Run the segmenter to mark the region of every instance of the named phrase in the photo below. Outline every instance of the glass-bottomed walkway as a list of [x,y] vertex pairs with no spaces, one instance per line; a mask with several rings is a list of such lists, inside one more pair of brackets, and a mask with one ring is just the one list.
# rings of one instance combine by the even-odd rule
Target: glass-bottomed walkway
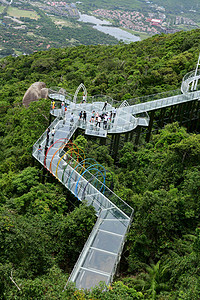
[[[78,127],[84,129],[86,134],[102,137],[106,137],[107,134],[124,133],[132,130],[138,126],[148,126],[149,120],[147,112],[153,110],[198,99],[200,98],[200,91],[194,91],[198,85],[199,73],[196,73],[183,80],[182,87],[186,92],[184,94],[174,95],[147,102],[130,105],[133,100],[128,100],[118,106],[113,104],[112,99],[105,96],[87,98],[87,103],[73,102],[69,95],[66,100],[66,96],[58,91],[50,90],[49,97],[56,102],[56,108],[50,111],[56,117],[50,126],[50,131],[55,128],[55,135],[50,137],[48,142],[46,131],[33,146],[33,156],[81,201],[85,201],[94,207],[98,218],[96,223],[88,239],[70,276],[69,281],[75,282],[77,288],[89,289],[103,281],[107,284],[112,282],[122,251],[126,236],[133,217],[133,209],[108,188],[101,180],[92,173],[92,168],[87,169],[85,164],[76,159],[67,148],[71,143],[70,139]],[[106,109],[108,113],[116,108],[116,115],[111,117],[105,127],[102,122],[99,127],[97,127],[94,121],[89,122],[93,111],[102,113],[102,109],[106,100],[108,103]],[[87,116],[86,120],[79,120],[79,115],[80,111],[85,111]],[[67,111],[63,110],[60,105],[62,101],[68,104]],[[145,117],[136,117],[136,114],[146,113]],[[74,120],[70,122],[72,111]]]

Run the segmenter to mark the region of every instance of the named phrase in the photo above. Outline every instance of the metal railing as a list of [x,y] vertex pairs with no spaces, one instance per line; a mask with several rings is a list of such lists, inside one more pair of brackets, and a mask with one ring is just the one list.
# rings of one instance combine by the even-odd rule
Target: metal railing
[[[192,91],[197,89],[198,81],[200,78],[200,70],[194,71],[194,70],[186,74],[183,78],[181,88],[182,93],[186,93],[190,91],[190,90]],[[192,83],[192,86],[189,85]]]
[[[71,178],[71,182],[69,187],[68,185],[68,181],[63,181],[63,171],[61,166],[59,164],[59,171],[57,177],[64,185],[78,197],[81,201],[86,199],[88,195],[92,194],[97,195],[92,198],[105,208],[112,207],[113,205],[118,209],[122,211],[127,217],[131,218],[133,213],[133,209],[124,201],[119,197],[112,191],[102,182],[97,178],[95,178],[96,184],[102,187],[103,194],[94,187],[92,185],[90,182],[90,179],[96,177],[82,165],[78,166],[74,171],[74,169],[77,165],[77,160],[70,156],[68,158],[70,162],[69,165],[69,169],[65,171],[67,172],[70,168],[72,173]],[[81,176],[82,180],[87,186],[85,189],[84,193],[80,194],[82,191],[80,187],[75,191],[72,187],[73,183],[77,183],[80,176]],[[57,164],[54,159],[52,163],[52,170],[54,174],[57,167]],[[59,156],[59,158],[63,155],[63,151]],[[75,131],[75,125],[73,129]],[[64,158],[62,162],[65,162]],[[82,197],[83,194],[83,199]]]

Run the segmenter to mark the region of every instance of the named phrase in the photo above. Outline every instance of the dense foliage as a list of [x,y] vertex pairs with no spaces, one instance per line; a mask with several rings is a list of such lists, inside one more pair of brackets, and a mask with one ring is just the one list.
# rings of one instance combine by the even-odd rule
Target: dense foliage
[[[200,293],[200,176],[200,136],[199,132],[189,133],[177,123],[170,124],[153,136],[150,142],[142,145],[136,151],[132,142],[125,143],[120,150],[118,163],[116,167],[106,145],[96,147],[95,141],[87,140],[82,136],[78,136],[75,142],[83,147],[88,156],[100,160],[113,175],[115,193],[135,209],[135,215],[127,240],[120,266],[120,278],[116,278],[115,283],[106,290],[104,284],[89,292],[77,291],[73,285],[67,287],[66,291],[62,292],[70,272],[95,222],[94,208],[77,203],[73,196],[51,177],[45,179],[45,184],[42,183],[43,173],[38,164],[34,166],[31,155],[32,145],[48,126],[49,110],[49,100],[42,100],[32,103],[28,109],[22,106],[22,97],[27,88],[34,82],[40,80],[51,86],[59,85],[73,94],[81,81],[85,84],[90,94],[106,93],[119,100],[178,88],[184,74],[194,68],[199,50],[200,30],[190,32],[182,32],[169,36],[156,36],[142,42],[128,45],[106,46],[80,46],[76,48],[57,49],[16,58],[8,57],[0,60],[1,77],[0,82],[1,95],[0,104],[1,111],[0,126],[0,259],[0,299],[161,299],[200,299]],[[15,281],[20,290],[15,285],[10,277]]]

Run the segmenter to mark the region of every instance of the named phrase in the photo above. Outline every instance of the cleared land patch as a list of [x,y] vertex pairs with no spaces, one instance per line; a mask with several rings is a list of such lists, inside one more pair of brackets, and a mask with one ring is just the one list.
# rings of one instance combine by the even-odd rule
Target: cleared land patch
[[17,8],[13,7],[9,7],[8,10],[8,15],[11,16],[19,18],[22,17],[26,17],[32,19],[38,20],[40,18],[38,14],[35,11],[31,10],[21,10]]
[[2,13],[5,7],[6,6],[0,6],[0,13]]
[[61,27],[65,26],[63,27],[76,28],[80,28],[81,26],[81,25],[73,23],[69,21],[62,19],[54,17],[51,17],[51,18],[55,25],[61,26]]

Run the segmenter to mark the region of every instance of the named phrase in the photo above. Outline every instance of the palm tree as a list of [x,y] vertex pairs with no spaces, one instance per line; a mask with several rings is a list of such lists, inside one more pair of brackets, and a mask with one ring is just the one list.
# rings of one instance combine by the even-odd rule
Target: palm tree
[[155,264],[152,262],[150,265],[146,265],[145,270],[146,271],[141,273],[136,277],[135,282],[135,288],[137,289],[141,289],[141,291],[150,297],[149,299],[155,300],[156,298],[157,293],[162,290],[168,290],[168,286],[164,281],[164,276],[165,268],[160,267],[160,261],[159,261]]

